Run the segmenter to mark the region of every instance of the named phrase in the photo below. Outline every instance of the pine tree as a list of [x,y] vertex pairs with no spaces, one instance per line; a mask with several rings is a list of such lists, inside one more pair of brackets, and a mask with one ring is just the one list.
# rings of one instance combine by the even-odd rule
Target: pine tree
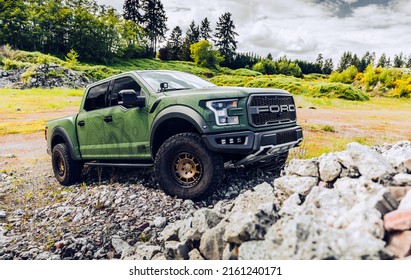
[[124,19],[133,21],[133,22],[141,24],[143,21],[143,17],[141,11],[140,1],[138,0],[125,0],[123,7],[123,15]]
[[190,46],[195,43],[199,42],[200,36],[200,30],[198,26],[196,25],[194,20],[193,20],[190,25],[186,33],[182,49],[182,59],[186,61],[192,61]]
[[323,56],[322,54],[318,54],[316,61],[316,65],[317,65],[319,69],[322,69],[324,65],[324,61]]
[[265,57],[269,60],[273,61],[273,57],[271,53],[268,53],[267,57]]
[[207,17],[201,22],[201,26],[199,31],[200,33],[200,39],[204,40],[208,40],[207,41],[212,38],[211,36],[212,30],[210,26],[210,23]]
[[179,60],[181,59],[182,49],[182,31],[180,27],[176,26],[173,30],[167,43],[167,47],[169,50],[169,59],[174,60]]
[[219,17],[219,21],[217,23],[215,37],[215,44],[219,51],[224,57],[224,62],[221,64],[224,66],[231,66],[232,64],[237,47],[237,42],[234,37],[239,35],[235,31],[235,26],[233,22],[231,13],[228,12]]
[[358,66],[358,71],[360,72],[364,72],[365,70],[370,64],[374,65],[375,61],[375,53],[370,53],[368,50],[363,56],[361,59],[360,64],[359,68]]
[[163,5],[160,0],[144,0],[142,8],[144,12],[143,23],[144,29],[150,41],[150,47],[153,54],[155,54],[157,47],[158,42],[161,42],[165,37],[165,33],[167,32],[167,28],[166,24],[167,18]]
[[338,67],[338,71],[341,72],[347,69],[352,63],[353,57],[351,52],[344,52],[340,59],[339,65]]
[[330,58],[331,59],[326,59],[322,68],[322,73],[325,74],[329,74],[327,75],[331,74],[334,68],[334,65],[332,59]]
[[403,54],[402,51],[399,55],[395,55],[394,58],[393,63],[393,67],[398,68],[399,68],[403,67],[406,62],[405,63],[405,59]]
[[411,68],[411,54],[410,54],[406,62],[405,67],[410,68]]
[[388,67],[388,61],[385,53],[383,53],[379,59],[377,65],[377,67],[381,67],[383,68]]

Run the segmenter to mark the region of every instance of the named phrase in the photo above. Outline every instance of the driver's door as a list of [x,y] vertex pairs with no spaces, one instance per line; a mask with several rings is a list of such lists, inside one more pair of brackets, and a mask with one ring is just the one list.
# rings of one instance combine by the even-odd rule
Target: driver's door
[[131,75],[114,80],[109,91],[109,101],[110,105],[107,117],[111,120],[106,125],[106,146],[109,150],[111,155],[114,155],[118,159],[137,160],[146,159],[150,159],[149,137],[148,124],[148,111],[147,107],[137,108],[127,108],[121,105],[118,105],[121,100],[121,95],[118,94],[123,90],[134,90],[139,95],[144,94],[140,85]]

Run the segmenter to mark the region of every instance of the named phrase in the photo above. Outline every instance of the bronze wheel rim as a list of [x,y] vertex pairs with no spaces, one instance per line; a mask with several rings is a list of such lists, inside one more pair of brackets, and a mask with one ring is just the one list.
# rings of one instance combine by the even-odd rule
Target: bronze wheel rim
[[172,171],[173,177],[178,184],[185,188],[189,188],[195,186],[200,180],[203,174],[203,166],[201,161],[197,157],[190,153],[186,152],[183,152],[176,155],[172,163]]
[[59,155],[58,155],[56,159],[56,165],[55,163],[56,169],[56,170],[59,176],[63,176],[65,172],[65,166],[63,158]]

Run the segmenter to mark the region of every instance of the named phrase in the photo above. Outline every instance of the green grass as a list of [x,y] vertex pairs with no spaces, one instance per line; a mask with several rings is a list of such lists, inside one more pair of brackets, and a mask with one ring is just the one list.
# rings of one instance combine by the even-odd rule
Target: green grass
[[[0,89],[0,135],[30,133],[41,131],[43,130],[47,121],[52,118],[56,118],[53,112],[60,110],[72,108],[74,112],[79,106],[83,94],[83,90],[64,89],[35,89],[27,90],[5,89]],[[68,113],[63,112],[62,116]]]
[[307,80],[290,76],[278,75],[243,76],[225,75],[222,75],[209,79],[214,83],[220,86],[241,86],[255,88],[277,88],[286,90],[297,95],[306,95],[316,97],[336,98],[350,100],[357,100],[364,101],[370,99],[362,91],[351,85],[340,83],[331,83],[324,81],[323,77],[318,75],[317,76],[313,75],[309,76]]

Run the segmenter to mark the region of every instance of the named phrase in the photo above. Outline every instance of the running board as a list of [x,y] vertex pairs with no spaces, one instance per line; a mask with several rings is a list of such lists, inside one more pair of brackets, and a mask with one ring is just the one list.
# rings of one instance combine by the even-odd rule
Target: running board
[[90,166],[110,167],[114,167],[129,168],[150,168],[154,166],[154,164],[147,164],[129,163],[104,163],[86,162],[83,164]]

